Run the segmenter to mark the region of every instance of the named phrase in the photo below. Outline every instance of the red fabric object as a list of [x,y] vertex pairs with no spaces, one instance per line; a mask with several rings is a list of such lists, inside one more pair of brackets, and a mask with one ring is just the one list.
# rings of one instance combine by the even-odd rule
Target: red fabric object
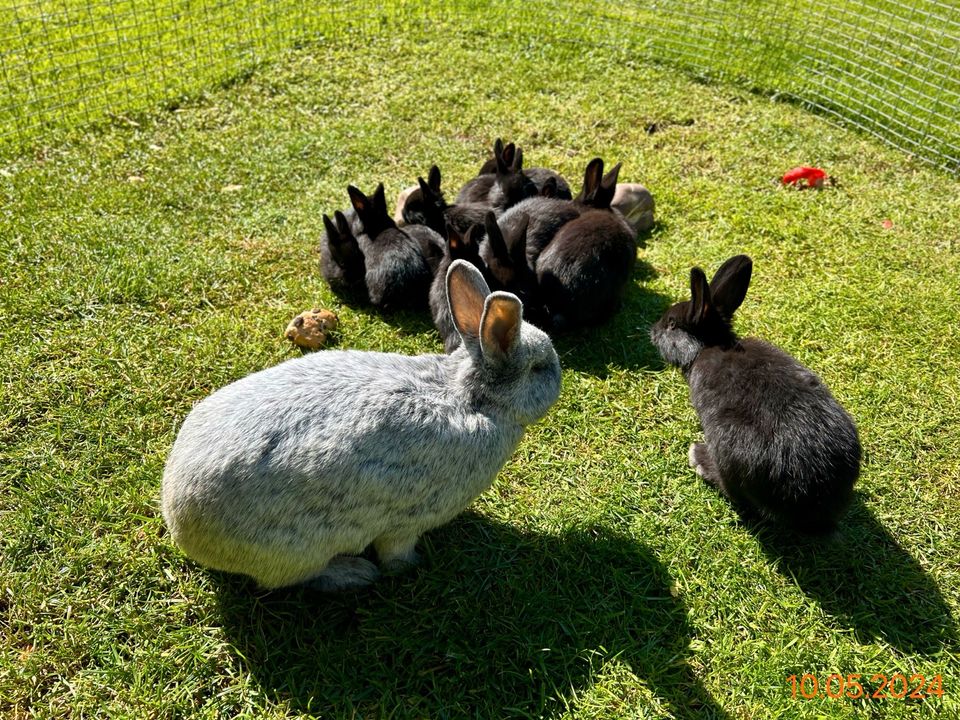
[[800,166],[790,170],[783,175],[782,180],[782,184],[792,184],[801,187],[820,187],[828,177],[827,173],[821,169],[813,167],[804,166]]

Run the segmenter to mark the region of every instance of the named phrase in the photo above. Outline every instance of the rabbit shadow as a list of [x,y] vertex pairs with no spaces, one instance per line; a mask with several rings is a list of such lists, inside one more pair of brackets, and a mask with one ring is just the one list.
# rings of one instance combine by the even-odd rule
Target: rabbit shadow
[[758,540],[764,552],[776,565],[780,571],[794,580],[807,596],[816,600],[825,612],[853,630],[859,642],[868,643],[883,640],[906,654],[935,655],[945,648],[957,648],[956,626],[946,602],[935,582],[907,550],[902,547],[857,495],[835,535],[828,538],[809,538],[799,537],[770,523],[753,518],[743,518],[744,525]]
[[527,533],[469,512],[424,538],[428,567],[417,575],[388,578],[366,593],[350,596],[325,596],[298,589],[257,596],[245,580],[218,575],[218,600],[224,629],[246,670],[268,696],[298,712],[332,713],[343,716],[454,717],[539,717],[570,712],[572,704],[595,684],[599,675],[633,673],[670,712],[680,717],[727,718],[685,661],[692,633],[682,601],[671,594],[671,580],[664,566],[642,545],[604,529],[579,530],[562,537]]
[[368,320],[372,319],[383,323],[404,335],[436,335],[436,330],[431,318],[429,310],[425,308],[415,308],[381,309],[368,304],[364,305],[350,305],[351,309],[357,314],[365,316]]
[[627,370],[659,370],[665,367],[661,357],[649,339],[649,329],[675,301],[650,289],[644,285],[658,275],[652,266],[639,258],[625,291],[621,308],[606,324],[552,336],[562,366],[602,378],[608,376],[612,368]]

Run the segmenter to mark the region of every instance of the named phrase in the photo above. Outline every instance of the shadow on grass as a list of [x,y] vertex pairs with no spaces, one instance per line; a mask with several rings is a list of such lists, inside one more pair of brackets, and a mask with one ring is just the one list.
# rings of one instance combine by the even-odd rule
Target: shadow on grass
[[604,530],[584,530],[563,537],[529,534],[469,513],[425,537],[427,567],[418,575],[387,579],[367,593],[355,596],[322,596],[302,589],[255,596],[248,582],[218,575],[220,607],[225,630],[247,670],[273,700],[288,703],[293,711],[407,717],[539,717],[565,711],[602,676],[612,695],[604,695],[603,705],[626,703],[630,712],[642,701],[633,690],[618,691],[624,672],[633,672],[667,710],[680,717],[727,718],[685,662],[692,631],[682,603],[670,594],[670,579],[663,565],[644,546]]
[[633,275],[624,295],[622,307],[612,319],[603,325],[555,336],[553,340],[562,366],[600,377],[607,376],[612,368],[628,370],[649,369],[662,369],[665,365],[649,339],[649,329],[674,301],[662,294],[647,289],[644,284],[656,276],[656,272],[650,264],[638,259]]
[[819,602],[824,611],[854,630],[859,642],[885,641],[905,653],[935,655],[946,647],[956,648],[956,628],[948,606],[936,584],[907,550],[900,546],[857,495],[835,536],[829,539],[799,538],[767,523],[748,521],[745,525],[757,538],[767,556],[809,596]]

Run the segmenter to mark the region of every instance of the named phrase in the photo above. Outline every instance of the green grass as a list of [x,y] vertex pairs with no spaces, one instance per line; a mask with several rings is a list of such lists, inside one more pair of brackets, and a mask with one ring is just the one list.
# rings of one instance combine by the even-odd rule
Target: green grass
[[574,43],[583,55],[608,47],[654,62],[682,68],[698,77],[725,80],[811,108],[847,126],[858,127],[951,173],[960,174],[959,75],[954,71],[960,39],[960,12],[936,0],[844,0],[827,5],[817,0],[759,0],[749,3],[717,3],[710,0],[662,0],[656,3],[536,2],[479,2],[472,0],[310,3],[287,0],[111,0],[41,0],[9,3],[0,10],[0,152],[30,149],[82,127],[108,122],[131,124],[150,109],[175,107],[213,85],[236,81],[285,49],[317,39],[424,32],[437,35],[475,31],[494,35],[513,34]]
[[[471,32],[452,25],[439,32],[306,46],[241,82],[129,126],[88,133],[3,165],[0,183],[0,717],[412,717],[758,718],[953,717],[960,715],[960,659],[955,618],[960,607],[960,336],[957,309],[959,182],[794,108],[637,64],[626,53]],[[354,597],[328,598],[295,591],[263,596],[242,579],[209,572],[185,559],[165,534],[156,501],[164,459],[191,404],[232,380],[297,354],[281,336],[287,321],[305,307],[333,307],[341,317],[340,347],[420,353],[442,348],[427,320],[419,315],[384,316],[339,304],[318,276],[320,213],[345,206],[347,183],[396,192],[437,161],[450,188],[468,179],[497,135],[520,143],[529,163],[554,166],[576,182],[591,156],[623,162],[622,180],[646,183],[657,199],[658,226],[647,236],[624,310],[609,326],[557,341],[564,369],[562,396],[546,420],[531,428],[494,485],[462,517],[423,538],[425,568]],[[712,269],[738,251],[753,255],[755,279],[737,323],[741,331],[778,343],[820,374],[858,422],[866,455],[856,503],[834,542],[797,545],[770,531],[752,531],[686,467],[686,450],[699,431],[681,375],[661,365],[647,339],[647,327],[671,301],[684,297],[690,265]],[[788,675],[834,673],[943,675],[944,697],[918,701],[791,698]],[[782,190],[773,180],[788,167],[818,162],[843,183],[820,193]]]

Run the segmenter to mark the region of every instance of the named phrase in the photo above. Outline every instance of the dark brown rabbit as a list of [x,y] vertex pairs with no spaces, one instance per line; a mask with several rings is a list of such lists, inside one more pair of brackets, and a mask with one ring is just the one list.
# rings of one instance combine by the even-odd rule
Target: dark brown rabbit
[[435,275],[430,289],[429,302],[432,319],[444,344],[445,352],[453,352],[461,343],[461,338],[454,323],[446,293],[446,272],[455,260],[463,260],[478,268],[486,279],[487,269],[480,256],[480,241],[484,233],[482,226],[475,225],[462,235],[456,229],[448,225],[446,229],[447,237],[444,256]]
[[418,226],[426,226],[443,236],[447,224],[451,224],[460,235],[465,234],[473,224],[482,224],[489,207],[486,203],[459,203],[451,206],[446,202],[441,187],[441,174],[439,168],[435,165],[430,168],[426,182],[422,177],[418,177],[418,189],[414,190],[406,197],[402,211],[402,216],[407,228]]

